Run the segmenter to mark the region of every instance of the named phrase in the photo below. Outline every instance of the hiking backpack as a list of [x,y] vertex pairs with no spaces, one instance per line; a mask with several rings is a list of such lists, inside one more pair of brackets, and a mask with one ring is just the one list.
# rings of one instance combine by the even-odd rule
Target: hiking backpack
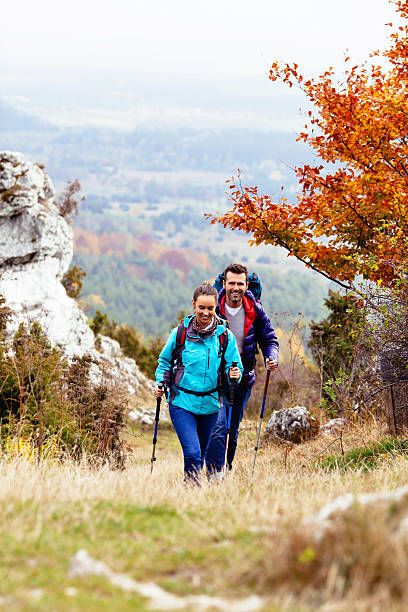
[[[262,285],[260,280],[257,274],[254,272],[248,275],[248,289],[254,296],[256,301],[260,302],[262,291]],[[224,273],[220,273],[216,279],[213,286],[219,293],[223,287]]]

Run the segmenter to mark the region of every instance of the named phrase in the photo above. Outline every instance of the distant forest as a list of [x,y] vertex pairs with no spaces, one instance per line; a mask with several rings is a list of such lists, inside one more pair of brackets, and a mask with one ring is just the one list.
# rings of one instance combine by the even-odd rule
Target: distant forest
[[44,163],[58,191],[62,191],[67,180],[79,179],[86,200],[81,203],[79,215],[73,220],[76,238],[73,264],[80,265],[86,272],[82,297],[89,305],[89,316],[99,308],[117,321],[133,325],[146,336],[165,334],[179,312],[190,309],[192,289],[203,280],[213,278],[232,260],[247,262],[250,270],[259,272],[264,286],[262,301],[268,312],[285,311],[295,314],[301,311],[307,319],[320,319],[325,313],[323,300],[327,293],[327,285],[308,270],[290,269],[287,258],[278,260],[275,249],[248,249],[246,237],[218,226],[210,226],[203,216],[203,212],[214,212],[227,206],[225,181],[240,167],[246,178],[270,193],[279,193],[281,184],[294,194],[296,183],[291,167],[307,157],[306,149],[295,143],[292,135],[279,132],[238,129],[139,128],[127,131],[97,127],[75,128],[58,127],[22,113],[0,102],[0,130],[3,148],[22,152],[30,159]]
[[[117,321],[133,325],[146,336],[166,334],[181,309],[190,312],[192,291],[198,284],[222,271],[230,260],[220,257],[211,258],[211,269],[206,271],[199,266],[193,266],[184,280],[181,270],[168,265],[158,263],[134,251],[125,255],[85,255],[77,253],[74,257],[74,262],[88,272],[84,280],[83,299],[89,303],[89,315],[93,314],[97,308],[106,312]],[[294,315],[301,311],[307,319],[315,318],[319,320],[324,314],[323,300],[327,294],[327,289],[317,276],[314,284],[300,272],[294,271],[278,274],[270,270],[267,266],[259,265],[256,270],[260,277],[263,285],[262,303],[269,314],[284,311]],[[103,298],[102,304],[97,298]]]

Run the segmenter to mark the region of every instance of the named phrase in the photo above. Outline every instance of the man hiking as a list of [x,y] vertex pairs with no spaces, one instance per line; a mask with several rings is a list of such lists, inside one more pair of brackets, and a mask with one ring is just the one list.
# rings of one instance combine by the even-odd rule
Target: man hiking
[[[277,338],[268,316],[260,303],[256,301],[254,296],[248,289],[248,271],[246,267],[236,263],[227,266],[223,275],[223,287],[218,295],[217,315],[228,321],[230,331],[234,334],[244,369],[242,379],[235,389],[230,428],[230,434],[227,452],[227,467],[231,469],[237,445],[239,426],[255,380],[255,369],[256,349],[257,343],[262,352],[267,370],[275,370],[278,366],[278,352],[279,346]],[[227,418],[228,398],[224,398],[222,407],[219,412],[206,454],[206,466],[210,478],[221,479],[224,472],[225,452],[227,429]]]

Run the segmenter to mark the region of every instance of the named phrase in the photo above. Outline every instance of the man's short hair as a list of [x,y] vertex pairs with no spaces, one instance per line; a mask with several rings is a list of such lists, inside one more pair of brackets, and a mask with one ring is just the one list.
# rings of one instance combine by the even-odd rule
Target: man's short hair
[[228,271],[229,272],[231,272],[235,274],[245,274],[245,278],[247,283],[248,281],[248,271],[246,267],[246,266],[236,263],[232,263],[227,266],[224,271],[224,282],[226,279]]

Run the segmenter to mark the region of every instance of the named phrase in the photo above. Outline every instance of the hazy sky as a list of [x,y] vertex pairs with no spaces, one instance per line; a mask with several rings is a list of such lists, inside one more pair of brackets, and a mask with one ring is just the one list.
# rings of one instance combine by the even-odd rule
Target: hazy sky
[[[50,105],[56,96],[56,86],[66,89],[66,105],[72,104],[82,86],[84,93],[81,102],[85,106],[96,89],[101,97],[106,86],[106,105],[112,93],[112,83],[121,96],[117,103],[122,105],[127,90],[133,101],[137,93],[139,107],[159,109],[170,104],[192,108],[233,108],[232,100],[240,100],[239,111],[261,112],[244,100],[263,98],[265,109],[275,101],[270,84],[265,75],[273,59],[296,60],[309,75],[332,64],[340,65],[346,49],[358,62],[372,50],[386,47],[388,29],[384,24],[395,19],[395,13],[387,0],[308,0],[250,0],[89,0],[72,0],[62,3],[51,0],[5,2],[1,12],[2,25],[0,78],[3,82],[3,94],[12,100],[23,95],[31,97],[41,107],[41,90],[44,94],[44,105]],[[190,90],[195,91],[196,95],[184,94]]]

